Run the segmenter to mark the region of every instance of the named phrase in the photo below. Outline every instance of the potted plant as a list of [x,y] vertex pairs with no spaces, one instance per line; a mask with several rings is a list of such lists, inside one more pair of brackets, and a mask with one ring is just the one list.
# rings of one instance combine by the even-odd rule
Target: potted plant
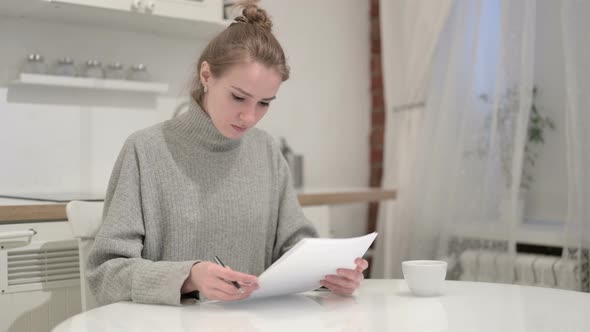
[[[512,173],[512,164],[515,153],[515,138],[518,120],[518,113],[520,106],[520,92],[518,88],[509,88],[501,95],[496,104],[497,112],[489,112],[483,122],[483,137],[476,150],[478,156],[489,158],[488,143],[494,115],[496,115],[496,136],[495,144],[504,180],[505,197],[500,200],[500,218],[511,218],[511,200],[510,193],[514,177]],[[539,156],[538,147],[545,142],[546,130],[556,128],[555,124],[550,117],[542,114],[536,104],[538,89],[534,86],[531,92],[531,103],[527,131],[527,138],[523,153],[523,161],[519,194],[516,203],[516,220],[522,220],[524,213],[524,195],[530,188],[533,182],[532,170]],[[487,94],[482,94],[478,98],[488,105],[494,105]]]
[[[519,93],[518,89],[514,88],[509,88],[500,99],[498,103],[497,122],[497,135],[501,165],[506,183],[505,184],[507,189],[511,188],[512,180],[511,171],[514,154],[514,139],[517,121],[516,117],[520,106]],[[527,139],[524,150],[520,188],[523,190],[529,190],[534,179],[531,172],[539,156],[538,150],[538,146],[545,142],[545,131],[549,129],[553,130],[557,127],[551,118],[542,114],[536,104],[536,98],[538,91],[537,87],[533,87],[531,101],[527,132]],[[492,121],[491,112],[484,122],[484,126],[489,130]],[[491,104],[488,94],[481,94],[480,99],[486,103]]]
[[532,93],[532,100],[527,133],[527,141],[525,145],[523,165],[523,171],[521,179],[521,188],[525,190],[529,190],[533,181],[533,177],[531,172],[533,167],[534,167],[539,155],[535,148],[545,143],[545,130],[548,129],[555,130],[556,126],[552,119],[548,116],[545,116],[541,114],[535,103],[535,98],[537,94],[537,88],[534,86]]

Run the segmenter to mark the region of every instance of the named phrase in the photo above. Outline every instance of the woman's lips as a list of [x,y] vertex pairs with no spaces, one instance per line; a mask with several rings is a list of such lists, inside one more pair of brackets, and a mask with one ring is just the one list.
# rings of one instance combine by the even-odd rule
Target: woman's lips
[[231,126],[237,131],[240,132],[245,132],[247,128],[241,127],[234,125]]

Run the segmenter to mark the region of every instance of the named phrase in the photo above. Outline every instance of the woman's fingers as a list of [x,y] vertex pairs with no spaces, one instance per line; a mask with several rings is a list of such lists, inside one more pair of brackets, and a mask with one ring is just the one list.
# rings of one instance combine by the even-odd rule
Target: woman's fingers
[[342,286],[339,284],[326,280],[321,280],[320,283],[325,287],[329,289],[333,292],[337,294],[344,295],[351,295],[354,291],[354,289],[346,288]]
[[357,270],[359,270],[361,272],[368,268],[369,264],[367,260],[361,258],[357,258],[355,261],[355,263],[357,266]]
[[221,279],[214,280],[216,281],[211,282],[210,287],[218,290],[230,295],[243,294],[244,292],[243,290],[241,291],[234,286],[233,284]]
[[[240,300],[248,297],[252,292],[258,288],[257,277],[255,276],[235,271],[210,262],[203,262],[197,267],[194,276],[198,281],[198,289],[203,295],[212,300],[233,301]],[[238,282],[241,286],[237,288],[234,282]]]
[[357,270],[341,269],[337,269],[337,276],[341,277],[346,278],[352,281],[361,281],[363,276],[361,272]]
[[321,284],[331,290],[332,292],[343,295],[350,295],[360,286],[360,282],[364,279],[363,271],[368,268],[369,264],[365,259],[358,258],[354,261],[357,267],[353,270],[349,269],[337,269],[337,275],[327,275],[324,280],[320,281]]
[[329,275],[324,279],[331,283],[347,289],[353,289],[353,290],[359,287],[360,285],[360,278],[356,279],[348,279],[350,278],[334,275]]
[[242,287],[238,289],[231,283],[224,280],[218,278],[214,278],[207,283],[207,288],[202,291],[206,297],[213,300],[232,301],[244,299],[251,295],[252,292],[259,287],[254,285]]
[[240,286],[239,290],[232,282],[222,279],[218,279],[212,286],[229,294],[242,293],[250,292],[250,293],[259,288],[258,284],[246,284],[240,285]]
[[232,270],[230,268],[218,266],[216,273],[219,278],[230,281],[235,281],[241,284],[258,284],[258,278],[253,275],[247,274]]

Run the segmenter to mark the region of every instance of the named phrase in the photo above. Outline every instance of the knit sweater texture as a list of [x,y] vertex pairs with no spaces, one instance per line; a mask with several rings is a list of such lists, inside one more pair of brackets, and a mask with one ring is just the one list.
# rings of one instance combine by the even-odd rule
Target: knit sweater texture
[[89,286],[100,304],[130,300],[141,303],[180,305],[182,285],[190,273],[191,267],[199,261],[214,261],[215,254],[234,270],[255,275],[259,275],[290,248],[304,237],[317,237],[317,232],[304,216],[291,182],[288,166],[275,140],[262,130],[251,128],[239,139],[227,139],[215,127],[206,113],[194,101],[187,112],[178,117],[132,134],[125,143],[115,164],[108,187],[103,214],[103,223],[96,237],[87,265]]

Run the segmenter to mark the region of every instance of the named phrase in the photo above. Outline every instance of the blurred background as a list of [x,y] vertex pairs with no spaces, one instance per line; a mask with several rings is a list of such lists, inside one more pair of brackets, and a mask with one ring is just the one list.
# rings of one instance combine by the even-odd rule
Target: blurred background
[[[284,151],[300,156],[292,171],[300,177],[297,188],[302,193],[362,193],[353,200],[340,199],[314,204],[322,210],[304,209],[327,237],[353,237],[377,230],[380,236],[366,257],[371,260],[371,278],[401,278],[401,261],[412,259],[441,259],[449,262],[447,279],[510,283],[584,291],[589,291],[590,189],[590,41],[584,33],[590,30],[590,2],[578,0],[338,0],[310,1],[264,0],[259,3],[272,15],[275,33],[287,55],[292,73],[259,126],[283,143]],[[39,204],[41,198],[54,203],[77,199],[102,200],[115,159],[125,139],[134,131],[174,117],[184,111],[199,54],[210,38],[227,26],[236,13],[230,1],[214,0],[193,1],[3,0],[0,6],[0,190],[2,209],[0,231],[11,232],[34,226],[45,242],[71,240],[72,236],[62,214],[27,219],[13,206]],[[22,287],[11,286],[0,255],[0,308],[19,302],[1,329],[46,331],[60,321],[80,311],[80,294],[72,280],[79,278],[77,265],[62,286],[43,278],[26,281]],[[18,296],[24,292],[39,292],[37,302]],[[25,244],[12,244],[13,251],[33,244],[30,238]],[[28,250],[43,252],[44,244]],[[5,247],[0,253],[10,257]]]

